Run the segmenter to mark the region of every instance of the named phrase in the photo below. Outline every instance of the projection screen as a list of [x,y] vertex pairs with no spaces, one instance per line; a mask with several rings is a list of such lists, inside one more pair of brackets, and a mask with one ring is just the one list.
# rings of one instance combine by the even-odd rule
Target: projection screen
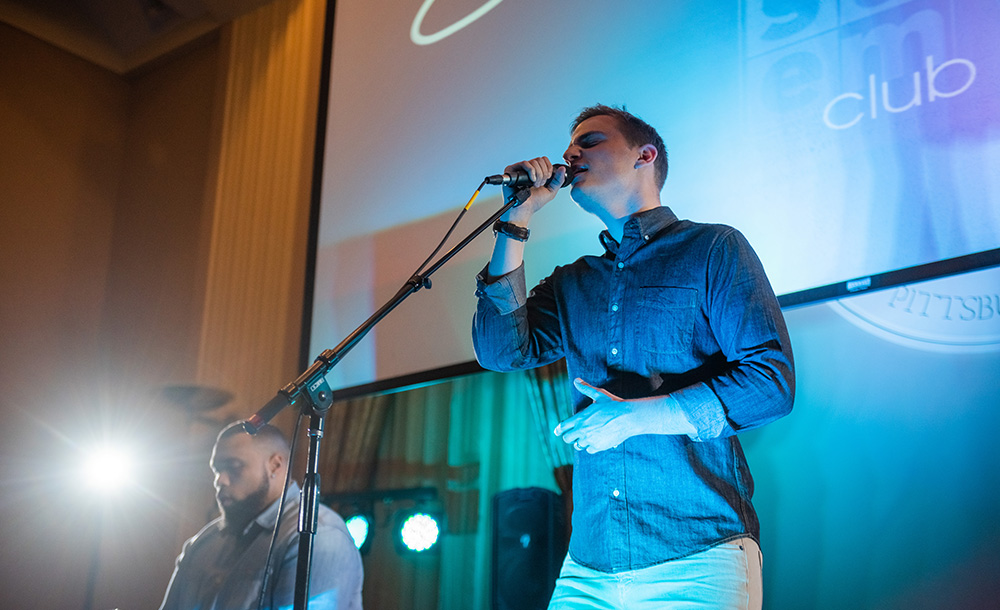
[[[1000,263],[1000,4],[994,0],[686,1],[338,0],[333,4],[331,57],[325,101],[319,208],[309,358],[339,342],[393,295],[432,250],[485,175],[499,173],[508,163],[545,154],[557,162],[568,144],[569,122],[581,108],[596,103],[623,105],[659,129],[669,149],[670,173],[661,200],[682,218],[733,225],[749,237],[779,295],[802,294],[829,285],[862,287],[872,275],[974,255],[978,265]],[[390,380],[473,362],[469,331],[475,304],[475,276],[487,262],[493,237],[487,232],[433,276],[432,289],[419,291],[386,318],[327,376],[334,389],[394,383]],[[525,256],[529,283],[584,254],[600,254],[599,222],[576,207],[566,189],[535,218]],[[486,187],[455,235],[464,235],[502,205],[500,189]]]

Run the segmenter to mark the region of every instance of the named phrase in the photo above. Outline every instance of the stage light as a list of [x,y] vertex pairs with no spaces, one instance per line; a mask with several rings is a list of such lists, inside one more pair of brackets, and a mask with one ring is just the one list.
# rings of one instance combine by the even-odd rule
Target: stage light
[[398,525],[396,532],[396,538],[397,548],[404,553],[422,553],[437,550],[442,530],[442,516],[438,513],[416,509],[401,512],[397,517]]
[[370,545],[371,538],[370,534],[372,522],[371,518],[367,514],[359,513],[350,517],[345,521],[349,532],[356,546],[360,551],[364,552]]
[[135,462],[131,451],[123,446],[106,444],[96,446],[84,451],[79,457],[79,481],[86,494],[86,501],[92,509],[96,509],[91,542],[91,555],[84,597],[84,610],[93,610],[95,595],[101,564],[101,544],[104,530],[112,522],[108,520],[110,510],[120,510],[122,504],[129,504],[117,493],[135,485]]
[[82,466],[83,481],[89,489],[107,494],[111,494],[132,483],[134,461],[129,451],[122,447],[104,446],[92,449],[85,457]]
[[366,553],[376,535],[376,512],[380,511],[386,525],[381,528],[391,534],[396,551],[403,555],[417,556],[436,552],[440,546],[441,537],[446,528],[444,512],[438,500],[437,490],[431,486],[410,488],[371,490],[326,494],[320,500],[335,509],[345,520],[350,534],[361,553]]

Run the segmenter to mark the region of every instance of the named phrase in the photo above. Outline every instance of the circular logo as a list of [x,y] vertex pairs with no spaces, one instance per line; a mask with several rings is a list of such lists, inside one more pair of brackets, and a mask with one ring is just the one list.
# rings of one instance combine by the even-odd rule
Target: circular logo
[[1000,350],[1000,266],[987,269],[847,297],[828,303],[832,309],[859,328],[898,344],[925,350],[953,352],[979,352]]

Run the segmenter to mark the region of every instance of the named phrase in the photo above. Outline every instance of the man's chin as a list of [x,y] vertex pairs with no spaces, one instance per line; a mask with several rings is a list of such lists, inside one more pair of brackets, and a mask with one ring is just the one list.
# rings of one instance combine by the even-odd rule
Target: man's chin
[[239,503],[231,500],[217,500],[217,505],[223,521],[224,528],[235,527],[240,527],[245,524],[250,518],[247,513]]
[[267,507],[247,500],[241,501],[230,501],[225,504],[218,502],[218,504],[223,521],[223,527],[227,529],[232,528],[240,530],[244,528],[263,511]]
[[253,518],[253,515],[246,514],[245,511],[235,510],[231,509],[221,509],[222,525],[223,529],[228,530],[241,530],[245,528]]

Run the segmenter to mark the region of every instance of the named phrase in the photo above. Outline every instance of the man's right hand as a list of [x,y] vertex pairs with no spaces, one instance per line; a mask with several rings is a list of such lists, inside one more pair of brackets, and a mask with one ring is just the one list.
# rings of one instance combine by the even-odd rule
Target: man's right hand
[[[527,228],[533,214],[550,202],[555,196],[565,179],[565,168],[557,168],[553,179],[553,166],[547,157],[539,157],[507,166],[504,173],[511,173],[517,170],[525,171],[532,180],[529,198],[519,205],[507,211],[500,219],[516,225]],[[491,279],[503,276],[520,266],[523,261],[524,242],[507,237],[501,233],[496,237],[493,253],[488,268],[488,275]],[[514,189],[504,186],[505,201],[514,194]]]
[[[526,228],[532,216],[555,197],[565,179],[565,169],[561,167],[553,171],[553,165],[547,157],[539,157],[507,166],[503,172],[509,174],[519,170],[527,173],[532,180],[531,195],[526,201],[505,213],[501,219]],[[503,189],[505,201],[513,195],[515,190],[505,185]]]

